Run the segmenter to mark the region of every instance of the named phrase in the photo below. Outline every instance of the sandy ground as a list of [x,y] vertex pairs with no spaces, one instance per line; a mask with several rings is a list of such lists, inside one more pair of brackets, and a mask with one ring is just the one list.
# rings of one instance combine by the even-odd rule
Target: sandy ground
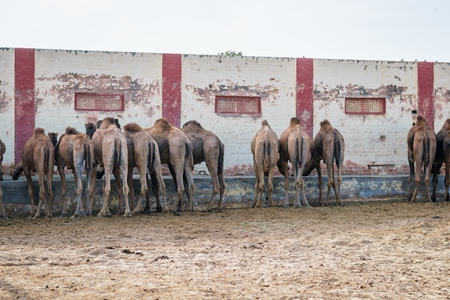
[[234,205],[227,205],[220,211],[209,213],[198,210],[192,213],[184,212],[177,216],[170,213],[133,216],[129,218],[114,216],[110,218],[86,217],[75,220],[57,218],[30,220],[19,216],[13,219],[0,222],[0,299],[7,299],[232,299],[357,299],[361,298],[384,299],[450,299],[450,203],[407,203],[397,201],[347,202],[344,207],[282,208],[250,208]]

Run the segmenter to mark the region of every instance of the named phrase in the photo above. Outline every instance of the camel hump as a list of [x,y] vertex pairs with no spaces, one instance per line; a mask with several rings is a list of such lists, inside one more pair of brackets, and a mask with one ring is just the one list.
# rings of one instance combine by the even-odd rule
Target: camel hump
[[182,126],[184,127],[188,126],[191,125],[189,126],[194,126],[198,127],[203,128],[199,122],[195,120],[191,120],[187,122]]
[[41,134],[45,135],[45,130],[42,128],[38,127],[34,129],[34,134],[37,135],[41,135]]
[[73,127],[69,126],[67,127],[65,132],[70,135],[71,134],[76,134],[79,132]]
[[417,118],[416,125],[419,126],[424,125],[428,125],[428,123],[425,117],[424,117],[420,115]]
[[161,127],[170,127],[171,125],[169,121],[165,118],[161,118],[157,120],[156,119],[155,125],[157,125]]
[[296,124],[300,124],[300,119],[296,117],[294,117],[290,119],[290,124],[292,125]]
[[264,126],[269,126],[269,124],[267,120],[264,120],[260,123]]
[[323,128],[331,127],[331,123],[326,119],[324,120],[321,122],[320,121],[320,126]]
[[143,130],[141,126],[139,124],[135,123],[129,123],[124,126],[124,130],[128,132],[139,132]]

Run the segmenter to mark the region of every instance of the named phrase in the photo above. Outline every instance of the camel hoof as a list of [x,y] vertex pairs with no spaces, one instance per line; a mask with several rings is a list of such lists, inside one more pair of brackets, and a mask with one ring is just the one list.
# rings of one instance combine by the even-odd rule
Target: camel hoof
[[108,212],[107,214],[106,212],[106,214],[101,212],[96,216],[101,217],[112,217],[112,214]]
[[6,216],[0,216],[0,220],[8,220],[10,219]]
[[[159,205],[156,209],[157,214],[158,213],[161,213],[162,211],[162,207],[160,206]],[[149,212],[148,213],[150,212],[150,208],[149,207],[148,210],[146,206],[145,212]]]
[[67,218],[68,216],[68,214],[64,213],[66,214],[60,213],[62,214],[58,217],[61,218]]
[[136,215],[140,214],[140,211],[137,209],[136,209],[132,211],[132,215]]
[[126,214],[125,212],[123,216],[126,217],[131,217],[132,216],[131,212],[126,212]]
[[289,205],[288,204],[284,204],[283,207],[283,208],[287,208],[285,209],[289,208]]
[[178,211],[176,211],[172,213],[174,214],[172,215],[177,216],[181,216],[181,213]]

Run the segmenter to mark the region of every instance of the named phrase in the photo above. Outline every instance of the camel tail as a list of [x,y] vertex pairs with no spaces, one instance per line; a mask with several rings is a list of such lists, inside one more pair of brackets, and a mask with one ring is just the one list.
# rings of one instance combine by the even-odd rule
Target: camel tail
[[423,139],[423,152],[422,156],[423,160],[422,159],[424,166],[424,172],[426,172],[426,169],[429,164],[430,156],[430,142],[428,137],[427,137]]
[[116,167],[120,167],[121,157],[121,147],[122,147],[121,143],[119,139],[116,139],[115,142],[114,159],[114,166]]
[[149,150],[148,155],[148,167],[149,167],[153,166],[155,158],[155,153],[154,144],[151,142],[149,142],[148,145]]
[[335,161],[337,166],[341,165],[341,146],[340,141],[335,132],[334,137],[334,148],[333,153]]
[[192,144],[188,143],[185,143],[186,152],[186,156],[188,160],[189,160],[192,167],[194,166],[193,153]]
[[[296,139],[296,152],[297,156],[296,158],[295,165],[296,171],[298,171],[298,169],[301,164],[302,155],[304,144],[304,140],[305,139],[301,138],[301,143],[299,143],[299,139]],[[297,173],[299,172],[295,172]]]
[[92,167],[92,158],[90,154],[89,144],[85,143],[84,145],[84,149],[85,165],[85,170],[90,170]]
[[[47,147],[44,147],[44,165],[50,172],[50,151],[49,147],[45,146]],[[52,169],[51,171],[53,171]]]
[[219,141],[219,149],[218,166],[218,175],[223,174],[224,156],[224,144]]

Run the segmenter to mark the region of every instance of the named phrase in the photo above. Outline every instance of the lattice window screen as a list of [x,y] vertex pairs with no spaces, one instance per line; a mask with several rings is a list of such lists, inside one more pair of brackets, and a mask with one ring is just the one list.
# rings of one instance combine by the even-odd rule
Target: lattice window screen
[[231,96],[216,96],[216,113],[229,114],[261,114],[261,102],[260,97],[253,97]]
[[345,113],[348,114],[385,114],[385,104],[386,98],[345,98]]
[[124,94],[112,94],[90,93],[75,93],[75,110],[84,110],[107,111],[124,111]]

